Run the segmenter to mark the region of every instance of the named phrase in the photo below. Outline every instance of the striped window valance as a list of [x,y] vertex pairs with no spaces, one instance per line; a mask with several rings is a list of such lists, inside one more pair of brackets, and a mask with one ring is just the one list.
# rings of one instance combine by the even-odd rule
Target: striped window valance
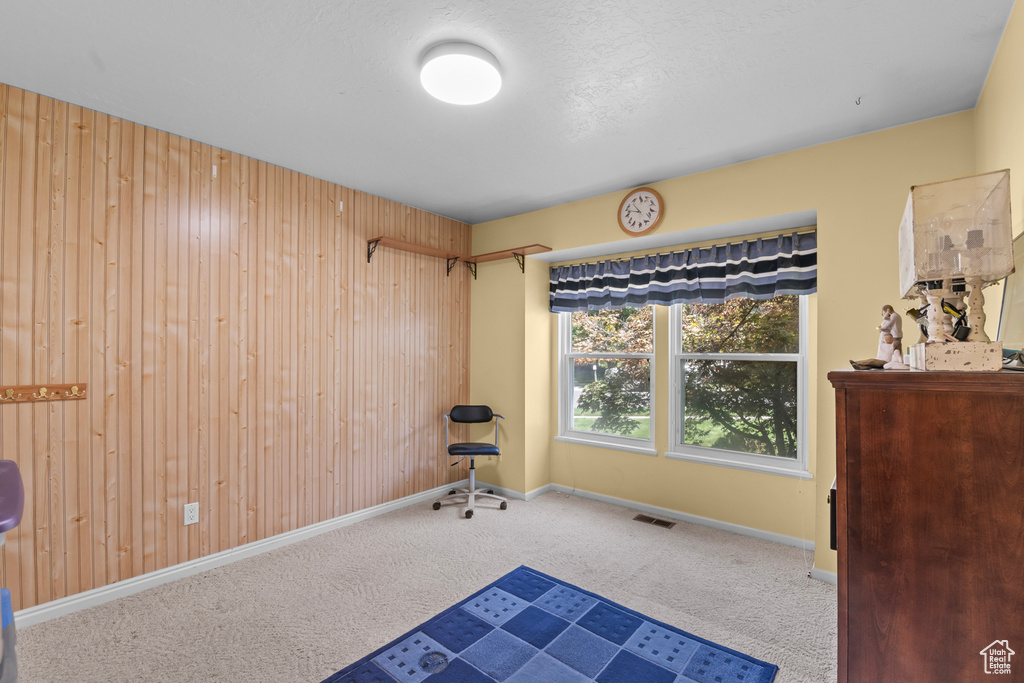
[[766,299],[785,294],[809,294],[816,291],[816,232],[806,232],[770,238],[753,239],[735,243],[620,260],[552,267],[550,279],[550,311],[563,312],[655,304],[667,305],[688,302],[719,303],[735,297]]

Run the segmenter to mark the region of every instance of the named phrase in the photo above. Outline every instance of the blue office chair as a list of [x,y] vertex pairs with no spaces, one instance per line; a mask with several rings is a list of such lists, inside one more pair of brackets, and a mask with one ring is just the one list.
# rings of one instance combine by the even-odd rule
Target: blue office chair
[[[446,445],[449,456],[459,458],[452,466],[459,464],[466,457],[470,457],[469,487],[457,490],[453,489],[447,495],[433,502],[433,510],[439,510],[443,504],[468,504],[464,515],[467,519],[473,517],[475,498],[494,499],[500,501],[500,509],[507,510],[507,499],[494,494],[493,489],[478,491],[475,487],[475,456],[499,456],[500,452],[497,444],[498,420],[505,417],[495,413],[487,405],[458,405],[453,407],[449,413],[444,416],[446,423]],[[495,426],[494,443],[477,442],[450,443],[450,423],[490,423],[493,419]]]

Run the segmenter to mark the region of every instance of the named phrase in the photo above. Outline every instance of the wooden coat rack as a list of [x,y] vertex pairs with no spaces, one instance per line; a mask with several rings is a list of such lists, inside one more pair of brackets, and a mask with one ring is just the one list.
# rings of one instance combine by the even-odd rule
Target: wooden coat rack
[[84,382],[74,384],[45,384],[23,385],[0,385],[0,404],[17,403],[34,403],[67,400],[79,400],[87,398],[87,386]]

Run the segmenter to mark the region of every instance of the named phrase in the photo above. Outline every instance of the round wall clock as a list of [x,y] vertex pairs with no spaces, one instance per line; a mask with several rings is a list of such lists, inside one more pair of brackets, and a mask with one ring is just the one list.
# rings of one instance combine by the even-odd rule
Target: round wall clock
[[648,187],[642,187],[632,191],[626,195],[619,206],[618,221],[622,230],[631,236],[639,236],[652,232],[659,224],[663,216],[664,206],[662,198],[658,192]]

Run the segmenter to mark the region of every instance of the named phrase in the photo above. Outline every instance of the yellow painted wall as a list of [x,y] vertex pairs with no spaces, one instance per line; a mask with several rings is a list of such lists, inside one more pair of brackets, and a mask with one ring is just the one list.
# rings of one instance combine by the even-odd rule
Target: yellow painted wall
[[[1013,217],[1013,235],[1020,235],[1024,230],[1024,7],[1015,4],[1005,30],[975,112],[975,142],[978,171],[993,171],[1003,168],[1010,168],[1010,213]],[[987,330],[994,340],[1003,294],[1001,284],[985,290],[985,311],[988,316]]]
[[976,110],[976,155],[978,171],[985,171],[1011,168],[1012,213],[1016,235],[1024,231],[1024,6],[1018,5],[1013,9]]
[[[875,354],[880,308],[887,303],[898,305],[897,228],[910,186],[975,171],[974,112],[965,112],[653,184],[666,201],[665,216],[658,232],[679,232],[680,243],[686,243],[686,230],[814,209],[818,215],[819,287],[812,323],[811,425],[810,468],[816,477],[809,481],[615,451],[553,441],[557,426],[555,343],[556,316],[547,312],[546,288],[539,285],[548,265],[529,258],[525,276],[512,261],[481,264],[473,292],[471,381],[474,400],[493,399],[499,405],[511,404],[502,460],[479,473],[482,479],[526,492],[550,482],[816,542],[815,566],[835,572],[835,553],[829,550],[827,492],[835,473],[834,393],[825,376],[827,371]],[[538,241],[556,250],[623,240],[615,215],[624,191],[474,226],[474,252],[481,253]],[[667,437],[667,364],[664,348],[657,359],[656,444],[663,454]],[[664,328],[668,316],[660,310],[655,325]],[[536,417],[541,406],[548,411],[547,421]]]
[[[502,452],[500,458],[482,458],[477,461],[478,477],[488,483],[520,491],[526,488],[526,414],[525,407],[527,383],[524,379],[528,365],[526,361],[526,291],[523,275],[513,260],[504,260],[478,265],[481,277],[474,282],[471,297],[471,321],[481,321],[471,325],[471,402],[489,405],[495,412],[505,416],[505,421],[500,423],[499,441]],[[473,439],[486,440],[491,436],[474,429]],[[531,270],[539,269],[538,263],[530,263]]]
[[[527,303],[547,299],[549,270],[547,264],[530,259],[525,265],[525,272],[521,272],[514,259],[478,265],[481,277],[473,284],[472,315],[489,322],[471,330],[471,358],[477,361],[475,368],[480,374],[472,384],[471,401],[486,404],[506,418],[500,427],[499,443],[503,452],[500,458],[482,458],[477,461],[478,476],[482,481],[520,491],[531,491],[551,483],[549,452],[551,436],[557,428],[557,408],[551,390],[551,379],[556,363],[552,351],[556,332],[546,308]],[[474,438],[489,439],[493,433],[478,429],[473,432]]]
[[557,430],[557,386],[551,381],[557,372],[557,360],[553,350],[557,343],[557,328],[551,324],[552,314],[545,308],[530,304],[539,300],[547,300],[549,288],[549,269],[546,263],[531,260],[526,266],[525,279],[526,299],[528,303],[525,308],[525,368],[530,368],[524,377],[525,383],[526,446],[527,460],[525,491],[533,491],[552,482],[551,449],[555,444],[550,438]]
[[[979,172],[1009,168],[1011,172],[1011,214],[1013,218],[1013,232],[1016,237],[1024,232],[1024,117],[1024,22],[1024,6],[1015,6],[1006,27],[975,112],[975,133],[976,167]],[[1003,295],[1003,282],[984,289],[986,321],[986,330],[992,339],[996,339]],[[1024,311],[1015,314],[1024,315]]]

